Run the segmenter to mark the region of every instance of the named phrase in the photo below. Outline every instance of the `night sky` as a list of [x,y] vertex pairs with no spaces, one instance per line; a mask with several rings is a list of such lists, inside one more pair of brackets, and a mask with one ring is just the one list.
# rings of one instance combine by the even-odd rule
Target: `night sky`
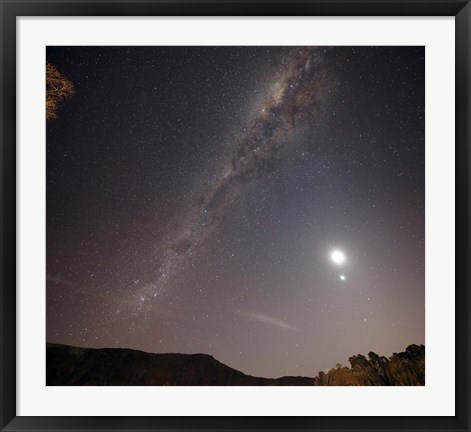
[[75,94],[61,105],[56,119],[47,122],[47,341],[85,347],[123,347],[152,352],[205,353],[247,374],[269,377],[293,375],[313,376],[340,363],[347,365],[349,356],[374,351],[387,357],[413,343],[424,344],[424,200],[424,55],[424,47],[48,47],[46,58],[75,85]]

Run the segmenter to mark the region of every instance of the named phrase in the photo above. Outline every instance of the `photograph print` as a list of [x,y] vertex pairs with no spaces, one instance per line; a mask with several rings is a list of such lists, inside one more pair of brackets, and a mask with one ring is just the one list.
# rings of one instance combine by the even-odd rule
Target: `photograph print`
[[46,383],[50,386],[425,386],[425,47],[413,46],[47,46],[46,53]]

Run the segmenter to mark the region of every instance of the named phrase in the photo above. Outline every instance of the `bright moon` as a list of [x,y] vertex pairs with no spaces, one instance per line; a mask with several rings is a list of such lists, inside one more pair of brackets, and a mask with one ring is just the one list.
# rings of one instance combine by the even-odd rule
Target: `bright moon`
[[331,253],[331,258],[335,264],[342,264],[345,260],[345,255],[341,252],[342,251],[336,250]]
[[347,278],[343,275],[340,275],[340,279],[343,281],[347,280],[345,279]]

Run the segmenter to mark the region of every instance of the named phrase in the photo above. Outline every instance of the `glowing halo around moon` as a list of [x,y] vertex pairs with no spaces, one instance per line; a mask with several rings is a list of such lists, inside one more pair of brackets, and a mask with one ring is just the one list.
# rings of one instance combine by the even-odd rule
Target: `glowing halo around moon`
[[339,250],[336,250],[332,251],[330,256],[332,260],[335,264],[343,264],[345,261],[345,257],[344,253]]

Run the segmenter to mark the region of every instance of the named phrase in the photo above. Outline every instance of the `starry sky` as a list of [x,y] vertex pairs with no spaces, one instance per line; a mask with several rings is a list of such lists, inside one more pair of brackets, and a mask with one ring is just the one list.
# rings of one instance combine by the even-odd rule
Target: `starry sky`
[[424,221],[424,152],[425,49],[421,47],[47,47],[46,58],[75,85],[75,94],[61,105],[56,119],[46,122],[47,206],[47,341],[85,347],[123,347],[152,352],[205,353],[245,373],[265,377],[289,375],[313,376],[340,363],[347,365],[349,356],[372,351],[388,356],[412,343],[425,343]]

